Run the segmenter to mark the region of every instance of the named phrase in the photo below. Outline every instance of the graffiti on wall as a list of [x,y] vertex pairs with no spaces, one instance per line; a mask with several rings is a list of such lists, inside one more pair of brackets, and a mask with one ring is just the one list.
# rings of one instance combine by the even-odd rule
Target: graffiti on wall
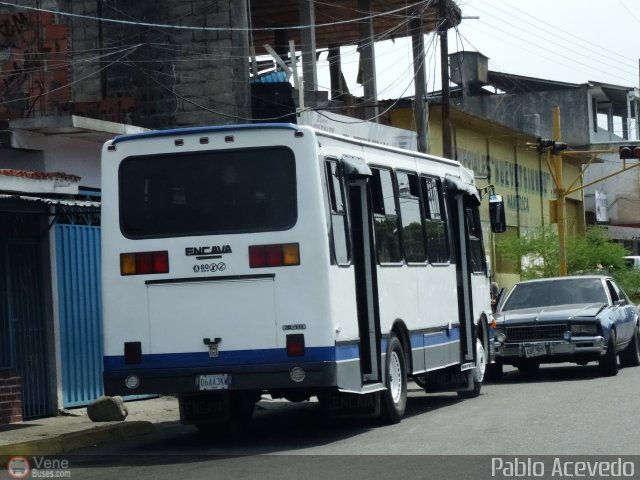
[[67,108],[71,99],[70,72],[69,32],[67,26],[55,23],[54,15],[47,13],[0,13],[0,120],[55,114]]

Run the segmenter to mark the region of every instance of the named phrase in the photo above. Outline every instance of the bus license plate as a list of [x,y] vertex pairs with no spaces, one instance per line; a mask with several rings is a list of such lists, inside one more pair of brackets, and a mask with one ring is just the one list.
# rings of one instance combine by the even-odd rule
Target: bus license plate
[[196,376],[196,386],[198,390],[224,390],[228,389],[231,383],[231,374],[210,374],[208,375],[200,375]]

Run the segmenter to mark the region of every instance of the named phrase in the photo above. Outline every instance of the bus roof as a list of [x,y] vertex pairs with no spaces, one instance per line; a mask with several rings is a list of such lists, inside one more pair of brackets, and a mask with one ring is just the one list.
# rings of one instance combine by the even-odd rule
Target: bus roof
[[151,138],[166,137],[178,135],[201,134],[234,130],[280,129],[297,131],[300,128],[296,125],[287,123],[264,123],[260,124],[241,124],[229,125],[209,126],[189,127],[150,131],[141,133],[118,135],[112,140],[111,144],[115,144],[133,140]]

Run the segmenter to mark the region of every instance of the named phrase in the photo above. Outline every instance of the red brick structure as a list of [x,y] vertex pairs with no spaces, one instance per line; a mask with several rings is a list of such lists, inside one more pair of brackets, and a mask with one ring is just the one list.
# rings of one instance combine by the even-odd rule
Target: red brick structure
[[68,110],[71,99],[70,48],[70,37],[68,25],[57,23],[53,13],[16,11],[11,13],[0,12],[0,49],[3,53],[0,57],[0,98],[4,101],[0,108],[0,121],[37,116],[43,116],[60,114]]
[[0,425],[4,424],[21,422],[23,420],[22,413],[22,380],[18,372],[10,370],[2,370],[0,373]]

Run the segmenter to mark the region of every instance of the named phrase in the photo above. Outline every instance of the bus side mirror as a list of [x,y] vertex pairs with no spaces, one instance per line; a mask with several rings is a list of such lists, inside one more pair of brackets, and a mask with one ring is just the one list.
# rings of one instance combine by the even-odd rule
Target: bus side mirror
[[490,195],[489,202],[489,211],[491,227],[492,232],[497,233],[502,233],[506,231],[506,225],[504,205],[502,195]]

